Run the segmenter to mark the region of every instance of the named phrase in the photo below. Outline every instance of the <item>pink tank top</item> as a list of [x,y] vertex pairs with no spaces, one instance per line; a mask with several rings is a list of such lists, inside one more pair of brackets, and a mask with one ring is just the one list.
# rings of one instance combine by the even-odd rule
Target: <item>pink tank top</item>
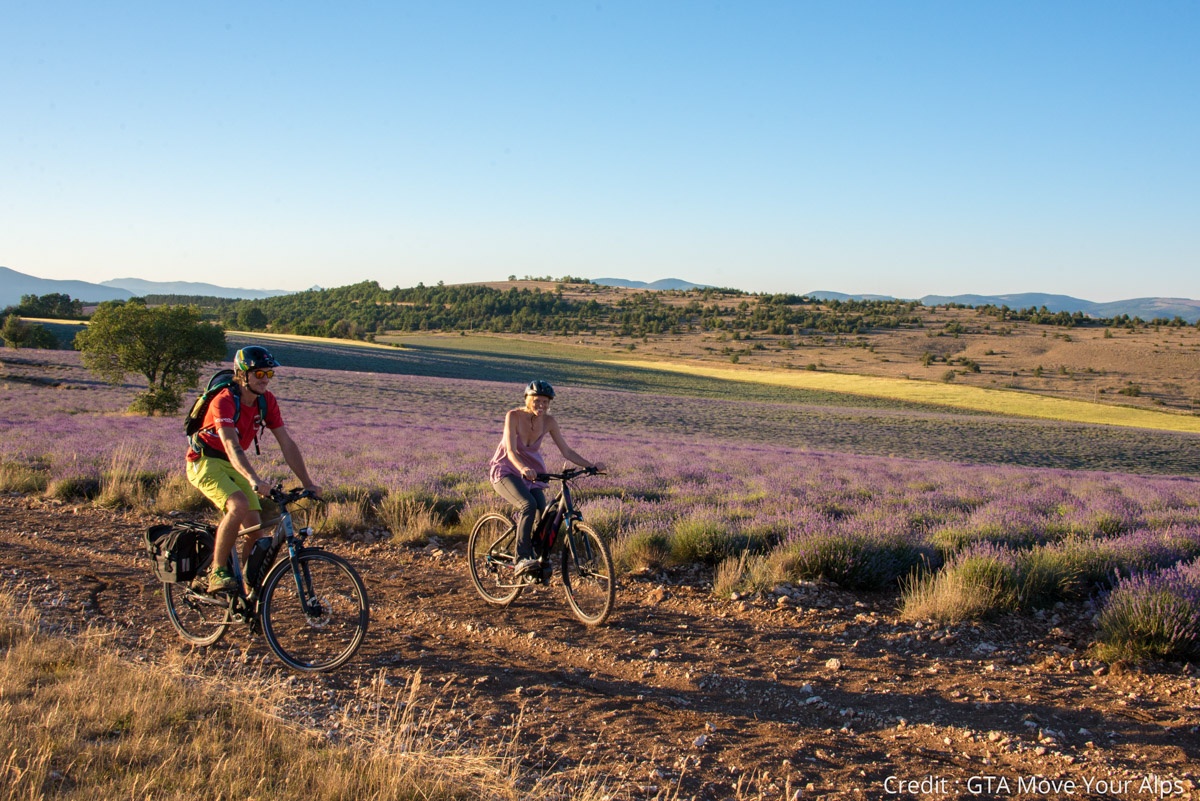
[[[549,486],[547,483],[527,480],[522,477],[520,471],[508,457],[503,437],[489,463],[489,479],[493,484],[505,476],[513,476],[524,481],[529,488],[545,488]],[[523,463],[531,467],[537,472],[542,473],[547,472],[543,458],[539,451],[541,443],[547,431],[543,431],[541,435],[531,444],[525,445],[518,434],[515,438],[517,442],[517,455]]]

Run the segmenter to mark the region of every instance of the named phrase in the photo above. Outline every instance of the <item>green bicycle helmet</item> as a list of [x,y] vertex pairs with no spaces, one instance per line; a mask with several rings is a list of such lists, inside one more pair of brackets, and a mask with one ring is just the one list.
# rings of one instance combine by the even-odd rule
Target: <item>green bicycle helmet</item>
[[247,346],[237,351],[234,360],[235,368],[241,371],[247,371],[259,369],[280,367],[280,363],[264,348],[260,346]]
[[542,380],[533,380],[526,386],[525,393],[526,396],[543,396],[552,399],[555,397],[555,391],[551,385],[546,381]]

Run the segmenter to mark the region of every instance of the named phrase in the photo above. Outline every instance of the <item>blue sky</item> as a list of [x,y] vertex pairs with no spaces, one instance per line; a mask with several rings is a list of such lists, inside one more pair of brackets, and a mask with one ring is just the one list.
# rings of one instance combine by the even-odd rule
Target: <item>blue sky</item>
[[235,287],[293,289],[376,280],[386,287],[496,280],[516,275],[684,279],[754,291],[835,291],[917,297],[925,294],[1054,292],[1100,301],[1146,296],[1200,297],[1200,2],[598,2],[100,3],[0,1],[0,265],[45,278],[197,280]]

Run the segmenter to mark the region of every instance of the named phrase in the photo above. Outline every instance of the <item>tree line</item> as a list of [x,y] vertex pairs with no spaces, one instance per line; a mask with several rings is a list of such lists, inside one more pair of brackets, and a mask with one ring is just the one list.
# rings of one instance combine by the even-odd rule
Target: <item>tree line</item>
[[[459,331],[520,334],[607,335],[635,338],[696,332],[723,332],[740,335],[796,336],[804,334],[861,335],[880,330],[923,327],[919,301],[883,300],[819,300],[795,294],[751,294],[723,287],[631,293],[603,301],[588,296],[587,289],[599,294],[607,290],[582,279],[561,279],[553,290],[514,286],[503,290],[483,285],[443,285],[385,289],[374,281],[252,300],[186,295],[148,295],[141,299],[147,306],[194,306],[204,319],[228,328],[370,341],[387,332]],[[6,308],[0,330],[9,347],[57,347],[52,334],[20,318],[84,319],[82,302],[61,294],[23,296],[20,304]],[[1090,326],[1131,328],[1143,325],[1189,325],[1180,318],[1146,321],[1125,314],[1110,318],[1089,318],[1081,312],[1051,312],[1045,307],[1019,309],[988,305],[973,307],[979,313],[999,321],[1019,321],[1063,327]],[[586,291],[569,297],[563,292],[567,285]],[[952,303],[948,308],[973,308]]]
[[604,333],[628,337],[699,331],[720,331],[793,335],[808,332],[833,333],[865,333],[869,330],[921,326],[917,301],[818,301],[798,295],[752,295],[729,289],[672,290],[626,294],[611,302],[566,296],[561,282],[554,290],[520,287],[501,289],[480,285],[443,285],[385,289],[373,280],[345,287],[309,291],[262,299],[200,304],[201,308],[224,325],[247,330],[368,340],[388,332],[444,331],[578,335]]

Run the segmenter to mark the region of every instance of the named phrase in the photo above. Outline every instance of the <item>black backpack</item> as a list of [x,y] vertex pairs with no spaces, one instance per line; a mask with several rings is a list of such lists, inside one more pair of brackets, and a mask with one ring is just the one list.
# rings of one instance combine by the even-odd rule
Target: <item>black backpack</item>
[[149,527],[143,537],[145,551],[151,559],[153,572],[160,581],[174,583],[190,581],[211,561],[215,532],[215,527],[186,521],[173,524],[162,524]]
[[[234,371],[230,369],[223,369],[214,374],[210,379],[206,388],[193,404],[185,419],[185,433],[189,437],[190,447],[196,452],[224,458],[218,453],[206,448],[196,435],[201,431],[206,412],[214,397],[222,391],[229,390],[233,395],[235,402],[234,423],[235,427],[241,414],[240,387],[234,380]],[[259,395],[258,400],[260,427],[255,433],[254,441],[256,454],[259,454],[258,435],[267,413],[265,396]]]

